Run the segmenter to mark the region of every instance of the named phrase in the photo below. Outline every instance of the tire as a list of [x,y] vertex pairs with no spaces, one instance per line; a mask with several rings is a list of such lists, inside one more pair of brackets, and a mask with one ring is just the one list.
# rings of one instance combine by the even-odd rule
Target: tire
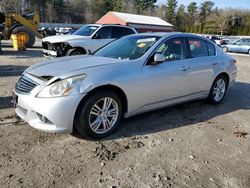
[[[104,90],[97,92],[90,96],[79,106],[75,116],[74,126],[74,130],[83,137],[87,135],[88,136],[95,139],[100,139],[108,136],[114,132],[117,128],[122,116],[122,104],[120,99],[114,92],[110,91]],[[112,101],[109,106],[108,111],[106,108],[104,111],[101,109],[105,103],[104,102],[105,98],[107,102],[106,105],[110,101]],[[110,113],[112,109],[112,114]],[[98,106],[100,110],[98,110]],[[108,122],[107,119],[105,119],[108,118]]]
[[26,35],[27,39],[26,43],[25,41],[25,46],[29,48],[33,47],[33,46],[35,42],[35,35],[31,30],[24,26],[20,26],[16,28],[12,31],[12,34],[18,34],[22,33]]
[[[228,86],[228,81],[226,77],[222,75],[219,75],[215,80],[212,85],[211,89],[210,90],[209,97],[208,95],[207,101],[212,104],[219,104],[224,98],[227,92]],[[222,86],[223,84],[224,82],[224,87]],[[221,83],[222,85],[218,84]]]
[[87,53],[83,50],[78,48],[74,48],[69,50],[68,51],[66,54],[66,56],[80,55],[86,54]]
[[228,48],[226,47],[224,47],[222,48],[223,52],[228,52]]
[[249,48],[248,53],[250,56],[250,50]]

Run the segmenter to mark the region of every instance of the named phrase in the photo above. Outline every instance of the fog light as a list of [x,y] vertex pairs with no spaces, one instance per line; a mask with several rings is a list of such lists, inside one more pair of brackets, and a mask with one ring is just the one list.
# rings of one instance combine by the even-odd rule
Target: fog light
[[37,114],[40,120],[44,123],[51,123],[46,117],[38,113]]

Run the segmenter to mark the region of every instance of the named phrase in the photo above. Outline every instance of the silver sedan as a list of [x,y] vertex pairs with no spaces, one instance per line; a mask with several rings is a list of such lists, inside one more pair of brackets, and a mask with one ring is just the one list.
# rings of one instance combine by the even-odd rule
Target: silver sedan
[[239,52],[246,53],[250,54],[250,39],[243,39],[245,38],[238,40],[234,42],[224,45],[222,45],[222,48],[224,52]]
[[224,54],[219,47],[208,40],[195,35],[176,33],[150,33],[126,36],[109,44],[91,55],[78,56],[62,58],[36,64],[26,70],[16,84],[14,95],[16,113],[33,127],[42,131],[58,133],[76,131],[82,135],[87,135],[94,138],[102,138],[108,136],[116,130],[122,117],[126,118],[137,114],[161,108],[183,102],[201,99],[206,99],[213,104],[217,104],[221,102],[230,86],[235,82],[237,71],[234,59],[228,55]]

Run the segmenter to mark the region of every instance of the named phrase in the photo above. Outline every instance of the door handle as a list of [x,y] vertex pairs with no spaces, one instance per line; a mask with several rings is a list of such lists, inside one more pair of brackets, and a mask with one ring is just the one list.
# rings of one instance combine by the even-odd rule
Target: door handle
[[190,69],[190,67],[188,66],[183,66],[182,65],[181,70],[185,72],[186,71]]
[[211,64],[215,66],[219,64],[218,62],[214,62],[215,63]]

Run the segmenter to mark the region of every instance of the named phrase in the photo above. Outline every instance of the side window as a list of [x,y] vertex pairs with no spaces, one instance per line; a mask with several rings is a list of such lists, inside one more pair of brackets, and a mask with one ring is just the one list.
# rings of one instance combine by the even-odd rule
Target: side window
[[214,45],[209,42],[205,42],[207,43],[208,53],[209,56],[215,56],[216,54]]
[[166,42],[161,45],[160,46],[157,50],[156,53],[160,53],[164,55],[166,57],[166,61],[170,61],[181,60],[186,58],[185,51],[185,42],[184,38],[175,38],[173,39],[167,40]]
[[237,46],[238,45],[241,45],[243,42],[242,38],[241,40],[239,40],[235,42]]
[[117,39],[127,35],[134,34],[134,31],[131,29],[123,27],[113,27],[112,32],[112,38],[117,38]]
[[206,41],[202,40],[203,39],[193,38],[188,38],[188,43],[189,45],[191,58],[195,58],[207,56],[209,55],[208,53],[207,44],[206,46]]
[[126,35],[135,34],[135,33],[132,29],[128,28],[123,28],[123,34]]
[[245,45],[249,45],[249,40],[245,39],[242,44]]
[[112,38],[112,28],[110,27],[103,27],[99,29],[96,34],[98,35],[98,39],[108,39]]

